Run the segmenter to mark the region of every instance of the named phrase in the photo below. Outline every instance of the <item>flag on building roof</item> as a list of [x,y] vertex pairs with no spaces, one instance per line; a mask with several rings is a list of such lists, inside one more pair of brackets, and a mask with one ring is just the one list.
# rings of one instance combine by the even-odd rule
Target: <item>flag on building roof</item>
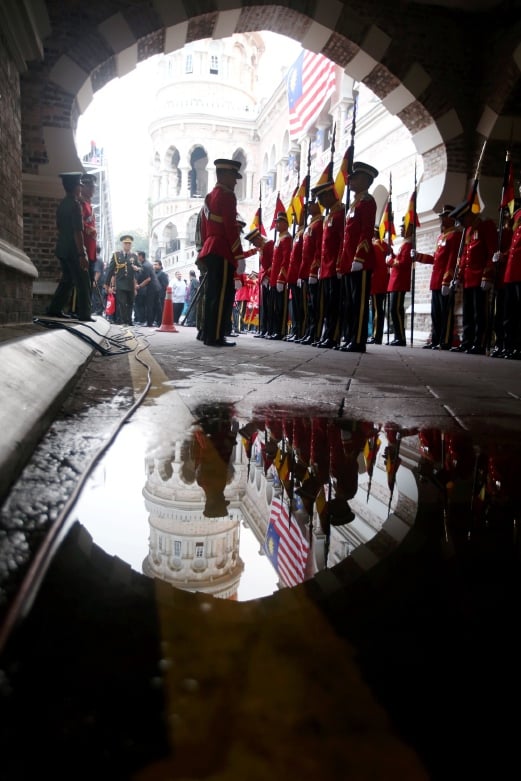
[[404,219],[405,230],[406,232],[410,224],[412,224],[419,228],[420,224],[417,213],[416,204],[417,194],[415,189],[410,198],[408,207]]
[[297,138],[306,132],[318,118],[328,99],[334,91],[336,83],[335,64],[322,55],[303,50],[288,72],[286,80],[289,108],[289,120],[290,138]]
[[262,220],[262,214],[260,206],[256,212],[254,216],[253,220],[250,226],[250,230],[254,230],[256,227],[260,231],[261,235],[266,236],[266,232]]
[[302,583],[305,578],[306,564],[309,552],[309,543],[295,518],[290,518],[286,503],[275,497],[272,501],[270,515],[266,537],[264,543],[264,550],[279,576],[282,583],[287,586],[294,586]]
[[270,228],[275,230],[276,226],[277,215],[282,212],[282,213],[287,214],[286,208],[282,202],[279,193],[277,195],[277,199],[272,222]]

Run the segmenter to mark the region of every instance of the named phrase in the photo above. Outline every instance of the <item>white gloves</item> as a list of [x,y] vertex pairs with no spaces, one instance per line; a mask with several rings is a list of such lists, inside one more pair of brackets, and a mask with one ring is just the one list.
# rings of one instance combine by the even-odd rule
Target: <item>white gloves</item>
[[388,254],[385,259],[387,264],[389,265],[390,264],[394,261],[394,257],[392,254]]
[[245,260],[246,259],[242,258],[238,260],[237,264],[237,268],[236,270],[237,274],[241,274],[245,273],[245,268],[246,268],[245,264]]
[[262,286],[264,287],[268,287],[269,283],[269,279],[266,277],[264,277],[262,281]]
[[363,265],[361,262],[357,261],[353,261],[351,267],[351,272],[355,272],[363,270]]
[[298,279],[296,285],[297,283],[297,287],[300,288],[302,287],[302,284],[303,280],[302,279]]
[[414,261],[417,256],[417,253],[415,249],[413,247],[410,251],[410,256],[413,261]]
[[276,285],[276,289],[278,293],[280,293],[284,291],[284,287],[285,287],[283,283],[277,282]]
[[308,281],[309,285],[314,285],[318,283],[318,278],[316,277],[309,277]]
[[337,272],[336,275],[337,279],[340,280],[341,280],[343,275],[339,272]]
[[441,292],[442,296],[448,296],[450,292],[450,286],[446,285],[443,285],[441,288]]
[[493,285],[492,281],[482,280],[481,283],[481,289],[487,292],[492,289]]
[[234,283],[235,290],[240,290],[242,287],[242,283],[240,279],[236,279],[235,278]]
[[501,252],[497,251],[493,254],[492,259],[493,263],[496,263],[500,261],[501,257]]

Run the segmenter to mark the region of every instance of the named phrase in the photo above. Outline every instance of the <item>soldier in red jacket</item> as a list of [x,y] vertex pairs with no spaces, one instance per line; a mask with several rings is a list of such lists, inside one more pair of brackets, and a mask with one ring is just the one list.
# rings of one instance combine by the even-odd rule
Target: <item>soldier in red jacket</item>
[[479,215],[472,212],[471,203],[467,200],[455,208],[450,214],[463,228],[465,234],[463,250],[455,280],[456,284],[463,287],[463,297],[462,314],[463,324],[461,346],[451,347],[452,351],[481,355],[485,355],[489,311],[488,298],[494,282],[494,265],[492,258],[497,247],[497,226],[492,219],[482,219]]
[[258,228],[254,228],[244,237],[257,249],[259,256],[259,294],[258,298],[259,306],[259,323],[258,332],[254,338],[266,338],[269,331],[269,277],[273,260],[274,242],[263,236]]
[[276,223],[278,234],[275,244],[271,269],[269,278],[270,292],[270,300],[269,333],[267,338],[274,340],[281,340],[285,336],[287,327],[288,300],[287,281],[287,276],[292,246],[292,238],[288,230],[288,219],[286,213],[281,211],[277,214]]
[[431,338],[422,348],[427,349],[434,349],[449,350],[452,345],[452,340],[454,321],[454,296],[449,295],[452,280],[458,257],[461,240],[461,229],[455,225],[455,220],[450,215],[454,208],[452,205],[445,205],[439,215],[441,223],[441,231],[437,239],[434,254],[421,253],[411,250],[411,254],[414,260],[433,266],[430,280],[431,300]]
[[395,338],[389,343],[393,346],[406,346],[405,313],[405,294],[411,290],[411,279],[412,259],[411,255],[412,245],[412,238],[414,227],[412,220],[406,230],[404,221],[401,226],[401,233],[403,242],[396,256],[393,251],[387,262],[390,269],[388,288],[390,295],[390,317],[392,322]]
[[341,277],[344,292],[342,312],[340,313],[345,341],[340,349],[345,352],[365,353],[368,333],[369,303],[371,284],[371,276],[375,265],[373,243],[373,236],[376,217],[376,203],[373,196],[369,194],[368,189],[378,175],[377,169],[367,163],[355,162],[349,178],[349,188],[355,195],[346,215],[342,249],[338,257],[337,272]]
[[503,277],[504,291],[504,348],[500,356],[510,360],[521,360],[521,208],[521,204],[517,201],[518,208],[513,213],[510,245],[506,251],[494,253],[493,263],[501,263],[505,259],[505,265]]
[[328,215],[324,218],[321,251],[321,259],[319,277],[321,289],[320,294],[323,307],[323,320],[322,333],[316,336],[321,340],[312,344],[321,348],[331,348],[338,346],[340,337],[339,316],[340,288],[340,281],[337,277],[337,260],[342,247],[345,214],[344,206],[338,198],[334,186],[334,182],[331,180],[312,189],[312,195],[317,197],[321,205],[326,211]]
[[387,256],[391,253],[392,249],[385,240],[380,238],[379,226],[375,226],[373,242],[374,258],[375,263],[373,272],[371,276],[371,304],[373,321],[372,322],[372,336],[366,340],[368,344],[382,344],[385,315],[385,307],[389,276],[389,271],[386,261]]
[[319,316],[319,282],[318,278],[320,267],[320,262],[323,228],[323,218],[320,205],[315,198],[311,198],[308,204],[308,212],[310,219],[303,235],[302,260],[299,274],[305,311],[305,332],[299,341],[303,344],[308,345],[318,340],[319,334],[318,330],[319,322],[321,328],[321,320]]
[[241,162],[219,158],[215,162],[217,183],[205,199],[201,223],[202,248],[198,255],[198,266],[207,273],[204,309],[203,341],[206,345],[215,347],[234,346],[235,342],[226,341],[225,335],[231,321],[235,293],[234,280],[235,273],[242,274],[245,270],[245,263],[240,235],[240,228],[237,222],[237,203],[234,191],[237,180],[243,178],[239,171]]
[[[287,341],[295,341],[303,335],[303,312],[302,289],[298,283],[299,279],[299,274],[302,260],[304,225],[302,222],[294,233],[287,274],[287,283],[289,299],[291,326],[289,334],[283,338]],[[303,210],[300,218],[303,220],[305,215]]]

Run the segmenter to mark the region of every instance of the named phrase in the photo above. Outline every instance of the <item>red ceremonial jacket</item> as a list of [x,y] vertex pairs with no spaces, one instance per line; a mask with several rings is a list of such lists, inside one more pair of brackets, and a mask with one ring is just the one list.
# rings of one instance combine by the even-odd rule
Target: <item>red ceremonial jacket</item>
[[479,287],[482,280],[493,282],[495,273],[492,257],[497,248],[497,229],[493,220],[489,219],[482,220],[479,216],[476,216],[472,225],[468,226],[465,231],[464,247],[460,262],[458,278],[463,284],[464,288]]
[[239,260],[244,257],[240,235],[240,230],[237,224],[237,204],[236,197],[233,191],[218,182],[213,189],[205,198],[201,223],[201,233],[203,245],[198,257],[203,258],[211,254],[226,258],[236,269]]
[[337,260],[342,248],[345,215],[344,210],[344,206],[340,201],[336,201],[323,221],[323,230],[321,252],[321,260],[319,277],[322,279],[332,278],[336,276],[337,270]]
[[311,276],[318,278],[320,267],[321,252],[323,229],[323,215],[317,214],[309,223],[304,232],[303,239],[302,258],[301,267],[299,273],[299,278],[306,280]]
[[387,266],[386,259],[387,255],[391,253],[391,248],[387,242],[379,238],[373,239],[374,261],[374,267],[371,279],[371,295],[384,294],[387,292],[389,277],[389,270]]
[[91,203],[87,201],[82,200],[81,203],[83,222],[83,232],[84,244],[87,252],[87,256],[90,262],[96,262],[96,257],[97,235],[95,214]]
[[423,253],[416,253],[416,259],[419,262],[433,265],[430,282],[430,290],[441,290],[441,286],[449,286],[452,281],[458,257],[462,233],[460,228],[450,227],[439,235],[437,239],[434,255]]
[[350,206],[346,216],[342,249],[337,262],[336,271],[342,274],[351,273],[351,266],[354,261],[362,263],[365,270],[374,270],[374,257],[373,238],[376,215],[376,202],[369,192],[365,191],[357,194]]
[[279,234],[274,247],[273,258],[269,280],[271,287],[274,287],[278,282],[287,283],[287,275],[292,245],[292,238],[288,231]]
[[392,252],[392,257],[388,264],[391,270],[388,285],[388,292],[408,292],[411,288],[411,275],[412,261],[411,257],[412,241],[410,238],[405,238],[397,255]]
[[508,254],[504,276],[504,284],[511,283],[521,282],[521,208],[513,214],[512,237]]
[[299,277],[299,273],[302,259],[303,247],[303,239],[304,227],[301,227],[296,233],[293,239],[287,275],[287,283],[295,285]]

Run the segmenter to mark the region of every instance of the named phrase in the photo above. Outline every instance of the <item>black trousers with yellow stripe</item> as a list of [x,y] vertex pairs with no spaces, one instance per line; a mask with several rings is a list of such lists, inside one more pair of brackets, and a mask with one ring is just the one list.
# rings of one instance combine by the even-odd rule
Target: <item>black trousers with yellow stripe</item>
[[203,334],[203,340],[205,344],[211,345],[224,339],[225,335],[230,329],[235,294],[234,283],[234,268],[228,260],[220,256],[212,254],[204,257],[204,261],[207,269]]
[[350,307],[351,311],[349,337],[351,343],[365,346],[368,335],[368,329],[369,309],[371,282],[372,271],[364,269],[360,271],[352,272],[348,275],[348,281],[350,288]]

